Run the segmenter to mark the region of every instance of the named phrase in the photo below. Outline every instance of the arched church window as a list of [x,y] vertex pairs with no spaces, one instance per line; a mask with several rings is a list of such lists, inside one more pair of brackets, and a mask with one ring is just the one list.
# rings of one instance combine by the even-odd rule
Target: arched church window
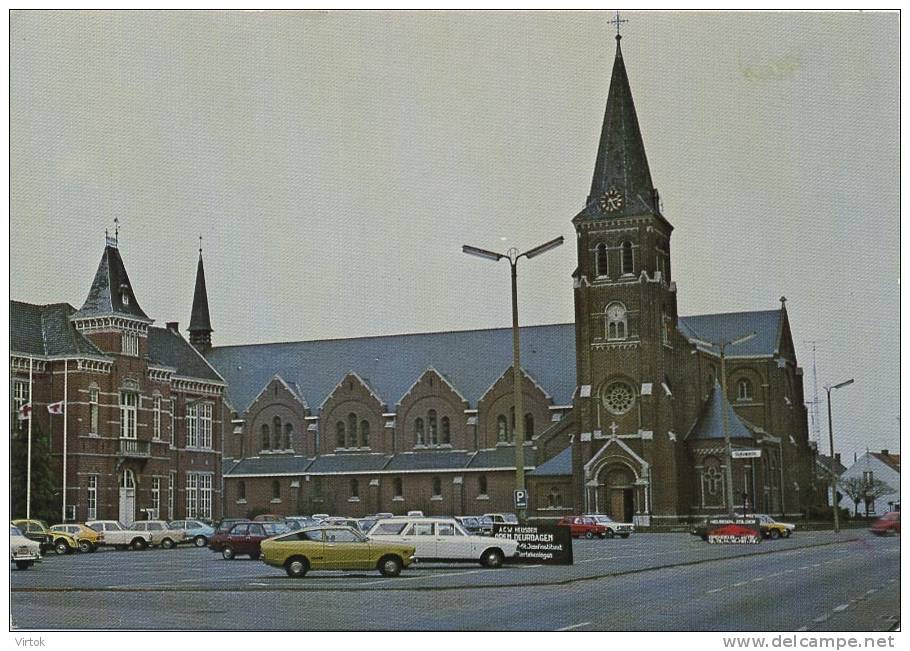
[[707,465],[704,473],[706,488],[707,492],[711,495],[716,495],[720,492],[722,479],[722,474],[716,462]]
[[430,445],[434,446],[438,445],[438,427],[437,412],[432,409],[428,411],[427,419],[428,421],[429,439]]
[[604,243],[597,244],[595,257],[596,275],[600,277],[608,276],[608,264],[607,249]]
[[441,420],[441,444],[446,445],[452,444],[451,443],[450,420],[448,416],[443,416]]
[[623,382],[615,382],[608,385],[603,392],[602,397],[603,404],[610,413],[614,415],[622,415],[628,412],[633,406],[635,399],[635,395],[633,389],[627,384]]
[[621,274],[629,274],[633,273],[633,251],[631,242],[627,241],[624,241],[621,246]]
[[505,415],[500,414],[497,419],[497,442],[507,442],[508,438],[508,424]]
[[346,441],[346,430],[345,423],[339,420],[336,425],[337,438],[336,439],[336,448],[344,448]]
[[484,475],[478,475],[478,495],[488,495],[488,486],[487,477]]
[[432,482],[432,493],[434,497],[442,495],[441,487],[441,479],[438,477],[433,477]]
[[524,421],[524,428],[525,440],[529,440],[534,434],[534,418],[532,413],[529,412],[525,414]]
[[360,435],[361,441],[361,446],[366,448],[370,445],[369,441],[370,431],[369,422],[366,420],[362,420],[361,423]]
[[671,342],[670,338],[671,334],[672,321],[665,308],[662,311],[661,331],[662,341],[664,345],[670,346]]
[[351,412],[348,416],[348,447],[353,448],[357,448],[357,415]]
[[422,418],[418,417],[415,421],[415,426],[416,444],[422,446],[426,444],[425,436],[424,421]]
[[269,427],[266,423],[262,423],[262,450],[269,450],[269,443],[271,443],[271,439],[269,431]]
[[282,425],[280,417],[276,416],[273,419],[273,440],[272,449],[278,450],[282,448],[281,433],[282,435]]
[[284,427],[284,431],[285,435],[284,440],[284,450],[292,450],[292,435],[293,427],[291,423],[286,423]]
[[272,485],[272,500],[281,500],[281,486],[279,480],[273,480]]
[[627,338],[628,328],[628,320],[627,311],[624,305],[620,303],[612,303],[607,308],[606,312],[607,334],[607,338],[611,340],[622,340]]
[[508,435],[508,439],[510,442],[514,442],[516,423],[515,408],[513,405],[510,409],[510,418],[509,423],[510,427]]
[[562,507],[562,496],[560,491],[558,487],[555,486],[550,489],[548,497],[548,506],[551,508],[558,508]]
[[744,378],[737,381],[737,401],[751,401],[753,397],[752,384],[750,380]]

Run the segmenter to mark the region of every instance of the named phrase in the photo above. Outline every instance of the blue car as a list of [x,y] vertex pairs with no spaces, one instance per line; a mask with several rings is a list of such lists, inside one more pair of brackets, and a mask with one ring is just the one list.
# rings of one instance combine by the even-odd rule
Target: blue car
[[169,528],[179,530],[184,532],[185,536],[183,543],[193,544],[197,547],[206,547],[214,532],[214,528],[197,520],[187,519],[189,520],[177,520],[169,522]]

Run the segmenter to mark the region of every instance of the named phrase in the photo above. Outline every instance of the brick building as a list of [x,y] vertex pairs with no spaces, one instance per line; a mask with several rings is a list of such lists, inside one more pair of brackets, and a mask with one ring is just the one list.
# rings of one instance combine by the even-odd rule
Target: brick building
[[[98,269],[82,309],[77,310],[67,303],[40,305],[10,301],[11,427],[13,437],[28,437],[29,421],[16,417],[24,405],[31,404],[33,437],[39,433],[49,437],[51,465],[61,484],[59,494],[60,515],[68,520],[117,519],[125,523],[150,517],[214,517],[221,513],[221,454],[224,423],[223,380],[201,354],[179,334],[176,322],[160,328],[141,310],[120,255],[117,238],[108,237]],[[62,402],[62,414],[50,414],[47,405]]]

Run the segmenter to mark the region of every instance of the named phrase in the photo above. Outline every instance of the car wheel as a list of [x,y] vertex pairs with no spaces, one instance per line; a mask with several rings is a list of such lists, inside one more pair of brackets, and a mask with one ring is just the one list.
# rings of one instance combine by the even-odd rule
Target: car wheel
[[491,549],[486,551],[485,551],[481,558],[481,565],[493,569],[501,567],[503,563],[503,553],[497,549]]
[[79,541],[79,549],[80,553],[89,553],[94,551],[94,546],[88,541],[82,540],[84,541]]
[[388,577],[397,577],[401,572],[403,565],[401,559],[396,556],[386,556],[379,562],[379,570],[382,575]]
[[789,530],[785,530],[782,535],[783,535],[784,538],[789,538],[791,535],[791,531]]
[[599,538],[604,539],[608,538],[606,533],[601,533],[603,534],[599,534]]
[[200,548],[206,546],[207,542],[206,536],[199,535],[194,538],[194,545]]
[[630,534],[628,533],[623,533],[625,534],[620,534],[621,538],[625,539],[629,538]]
[[231,560],[235,558],[235,554],[233,548],[229,546],[225,546],[222,551],[222,555],[225,560]]
[[54,549],[57,555],[64,555],[70,553],[70,548],[68,544],[65,540],[60,539],[54,543]]
[[119,551],[123,551],[128,549],[128,546],[126,545],[115,545],[115,549]]
[[594,535],[594,533],[590,531],[586,531],[584,535],[585,538],[588,539],[593,539]]
[[612,529],[608,529],[607,532],[607,537],[611,539],[615,537],[615,533]]
[[17,561],[15,562],[17,570],[26,570],[32,565],[32,561]]
[[295,556],[288,559],[285,564],[285,569],[288,576],[292,578],[302,578],[307,572],[309,568],[309,562],[304,558],[299,556]]
[[770,538],[773,540],[780,538],[780,533],[777,529],[772,529],[770,532]]
[[260,557],[260,552],[254,552],[249,554],[250,559],[255,561],[259,559]]
[[161,543],[161,547],[165,549],[171,549],[175,547],[175,543],[172,539],[168,538],[164,538]]
[[144,550],[147,546],[146,541],[140,538],[137,538],[132,541],[131,546],[134,550],[139,551]]

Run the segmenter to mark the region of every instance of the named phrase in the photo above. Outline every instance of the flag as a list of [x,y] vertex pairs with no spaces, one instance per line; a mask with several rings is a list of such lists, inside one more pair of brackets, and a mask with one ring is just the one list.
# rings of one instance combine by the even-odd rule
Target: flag
[[64,402],[60,400],[59,402],[51,403],[47,405],[47,409],[50,414],[63,414],[63,408]]
[[29,420],[31,416],[31,403],[25,403],[20,408],[18,414],[18,420]]

